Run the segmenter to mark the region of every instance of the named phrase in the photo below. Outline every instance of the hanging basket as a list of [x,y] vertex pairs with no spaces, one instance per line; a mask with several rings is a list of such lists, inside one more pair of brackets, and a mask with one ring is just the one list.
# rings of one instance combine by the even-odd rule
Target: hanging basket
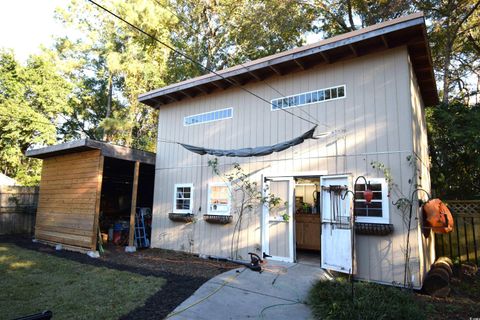
[[364,223],[355,223],[355,232],[356,234],[367,235],[371,235],[384,236],[389,234],[393,232],[394,230],[393,224],[386,224]]
[[194,220],[194,214],[190,214],[174,213],[168,213],[170,214],[168,216],[170,220],[177,222],[193,222]]
[[228,224],[232,222],[233,218],[233,216],[231,215],[213,215],[205,214],[204,216],[203,214],[203,219],[207,222],[217,224]]

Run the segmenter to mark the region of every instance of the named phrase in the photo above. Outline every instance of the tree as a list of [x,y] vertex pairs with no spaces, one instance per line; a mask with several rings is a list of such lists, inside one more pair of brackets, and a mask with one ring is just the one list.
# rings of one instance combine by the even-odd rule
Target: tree
[[[82,34],[79,38],[64,37],[57,40],[56,49],[64,67],[63,71],[75,88],[74,95],[69,102],[74,110],[60,130],[67,140],[84,136],[153,151],[155,147],[156,113],[152,108],[140,104],[137,99],[139,94],[164,85],[165,64],[169,51],[159,46],[151,39],[139,33],[124,23],[96,7],[83,1],[73,1],[67,9],[58,11],[57,16],[67,27],[72,26]],[[147,32],[168,43],[168,27],[172,18],[166,11],[152,2],[135,0],[125,2],[109,1],[103,4]]]
[[56,143],[56,126],[61,120],[57,115],[69,112],[66,101],[71,88],[61,75],[57,72],[55,57],[51,52],[45,51],[40,55],[30,57],[25,66],[20,65],[15,59],[13,52],[9,51],[0,51],[0,167],[3,173],[14,178],[23,185],[36,185],[39,179],[40,165],[39,161],[25,157],[24,153],[29,147]]
[[[476,94],[480,85],[480,42],[479,38],[480,28],[480,0],[418,0],[410,1],[402,0],[398,1],[378,0],[373,1],[359,0],[330,0],[326,1],[314,0],[310,5],[316,8],[319,14],[319,25],[318,30],[329,36],[337,35],[402,16],[417,11],[422,11],[426,14],[429,37],[431,44],[433,61],[438,81],[442,88],[441,93],[443,103],[447,103],[452,97],[463,98],[468,104],[470,96]],[[476,88],[472,93],[471,85],[473,75],[476,79]]]
[[396,1],[382,0],[367,1],[363,0],[315,0],[312,2],[304,2],[305,5],[309,5],[315,8],[318,13],[319,19],[319,26],[317,31],[321,31],[328,37],[356,30],[368,26],[396,18],[414,11],[411,1],[403,0]]
[[270,0],[260,1],[238,0],[216,0],[212,1],[198,0],[177,0],[171,2],[171,8],[168,9],[177,20],[170,32],[171,41],[174,46],[195,60],[200,62],[201,66],[175,53],[170,53],[168,66],[169,70],[168,83],[176,82],[207,73],[211,70],[218,70],[283,51],[303,44],[304,34],[312,29],[312,24],[315,18],[313,9],[293,0]]
[[415,2],[417,8],[425,12],[430,22],[429,32],[432,48],[433,60],[439,82],[442,84],[441,99],[444,104],[448,103],[451,98],[455,96],[467,98],[467,104],[469,95],[468,84],[468,78],[472,73],[477,75],[480,73],[479,64],[479,54],[478,47],[479,43],[480,17],[480,0],[449,0],[445,1],[435,0],[423,0]]
[[[239,253],[240,234],[244,231],[242,223],[246,219],[249,225],[249,220],[254,218],[255,214],[260,210],[261,206],[267,206],[270,210],[277,209],[282,203],[282,199],[271,193],[267,196],[264,195],[260,187],[256,181],[251,181],[251,175],[244,172],[240,164],[234,163],[230,172],[221,172],[219,168],[219,163],[218,158],[208,159],[208,165],[211,169],[213,174],[220,178],[228,186],[228,190],[232,205],[231,212],[232,216],[235,220],[231,241],[230,256],[233,259],[245,259]],[[290,218],[288,214],[284,214],[283,218],[287,220]],[[283,202],[284,207],[288,207],[288,201]]]
[[431,169],[432,187],[437,197],[449,199],[480,199],[480,105],[469,106],[458,100],[447,104],[441,104],[436,107],[427,109],[427,119],[431,161],[432,165]]
[[153,150],[155,146],[156,114],[153,109],[138,103],[137,97],[141,93],[175,82],[203,74],[211,70],[218,70],[228,66],[285,50],[302,43],[304,32],[310,30],[314,18],[313,11],[293,1],[268,0],[260,2],[224,0],[210,1],[200,0],[192,1],[180,0],[169,3],[164,0],[130,0],[122,2],[111,0],[101,4],[163,42],[173,46],[201,64],[201,66],[170,50],[100,9],[87,2],[73,1],[67,9],[58,11],[58,18],[67,26],[72,26],[83,34],[79,38],[65,37],[58,39],[56,48],[64,67],[63,71],[75,88],[74,93],[69,102],[73,112],[67,118],[61,129],[64,139],[70,139],[85,136],[149,150]]

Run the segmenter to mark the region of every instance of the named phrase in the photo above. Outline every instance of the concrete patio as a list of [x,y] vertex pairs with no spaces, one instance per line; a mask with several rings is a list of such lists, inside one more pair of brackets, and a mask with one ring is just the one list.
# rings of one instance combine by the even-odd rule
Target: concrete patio
[[226,272],[210,280],[203,285],[189,298],[180,305],[169,315],[168,319],[277,319],[312,319],[310,310],[305,303],[310,288],[317,280],[330,278],[325,272],[317,266],[298,263],[269,262],[262,273],[254,272],[244,268],[237,269]]

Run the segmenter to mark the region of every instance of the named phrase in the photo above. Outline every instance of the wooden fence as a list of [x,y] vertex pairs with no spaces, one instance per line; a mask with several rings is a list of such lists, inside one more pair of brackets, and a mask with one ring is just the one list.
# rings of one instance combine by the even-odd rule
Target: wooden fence
[[436,257],[447,256],[457,263],[470,262],[480,265],[480,200],[475,201],[445,201],[452,212],[455,222],[453,232],[446,234],[435,234]]
[[0,187],[0,235],[7,234],[33,233],[35,222],[35,215],[38,202],[38,187],[1,186]]

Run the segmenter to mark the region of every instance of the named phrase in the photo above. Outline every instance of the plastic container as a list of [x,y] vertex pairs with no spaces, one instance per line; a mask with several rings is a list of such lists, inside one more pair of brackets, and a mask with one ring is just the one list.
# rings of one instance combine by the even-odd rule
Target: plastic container
[[107,233],[101,233],[102,238],[102,242],[104,243],[108,242],[109,236]]
[[111,242],[113,238],[113,236],[114,231],[113,227],[110,227],[108,230],[108,238]]

